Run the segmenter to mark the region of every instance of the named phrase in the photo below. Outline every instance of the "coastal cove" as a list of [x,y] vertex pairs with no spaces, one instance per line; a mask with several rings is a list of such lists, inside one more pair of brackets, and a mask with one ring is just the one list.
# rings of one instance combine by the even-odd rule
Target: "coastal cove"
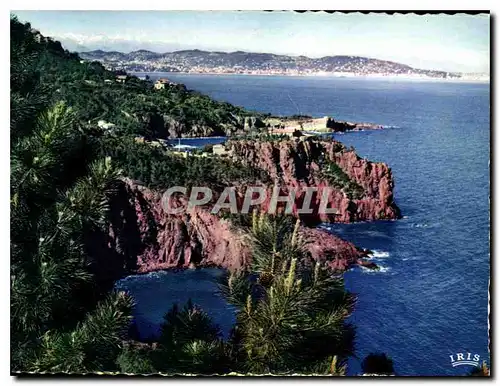
[[[307,114],[315,117],[330,116],[344,120],[376,123],[389,127],[383,130],[351,133],[333,136],[348,146],[353,145],[360,156],[387,163],[391,167],[395,180],[395,199],[404,216],[401,220],[343,225],[321,224],[325,228],[356,245],[374,251],[373,260],[383,268],[377,272],[356,268],[345,274],[347,288],[359,297],[351,320],[357,328],[356,353],[361,359],[370,352],[381,351],[392,357],[398,375],[459,375],[467,372],[468,367],[454,368],[449,364],[449,355],[462,351],[478,353],[482,360],[488,360],[487,308],[489,265],[489,112],[489,84],[421,82],[336,78],[270,77],[227,75],[192,75],[151,73],[151,79],[163,76],[222,101],[226,101],[252,110],[279,115]],[[125,278],[117,285],[132,292],[146,318],[155,321],[168,310],[173,299],[184,302],[188,295],[220,324],[226,324],[232,315],[215,296],[215,286],[209,283],[216,271],[202,270],[177,273],[161,272]],[[207,139],[181,139],[179,143],[194,146],[222,142],[224,138]],[[349,364],[350,374],[359,373],[359,361],[352,359]]]

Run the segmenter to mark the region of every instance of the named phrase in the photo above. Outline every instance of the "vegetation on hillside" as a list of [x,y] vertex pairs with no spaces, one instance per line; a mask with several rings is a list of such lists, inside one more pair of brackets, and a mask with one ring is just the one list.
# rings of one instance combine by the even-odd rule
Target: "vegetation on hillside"
[[350,178],[337,164],[333,162],[325,161],[321,172],[322,176],[327,179],[330,184],[334,187],[338,189],[343,191],[351,199],[360,199],[364,194],[364,189],[357,183]]
[[[81,60],[78,55],[64,50],[60,43],[31,30],[29,23],[25,25],[19,23],[14,28],[20,29],[25,28],[27,32],[24,37],[24,44],[30,44],[37,47],[36,58],[28,71],[38,73],[40,87],[45,87],[53,102],[62,100],[72,107],[80,120],[95,125],[101,120],[115,124],[117,132],[141,135],[152,138],[166,138],[170,136],[198,136],[223,135],[244,130],[245,118],[261,115],[224,102],[219,102],[197,92],[186,90],[183,85],[169,85],[162,90],[155,90],[151,82],[130,76],[124,84],[116,82],[116,73],[106,70],[98,61],[90,62]],[[19,56],[15,49],[12,54]]]
[[34,70],[41,51],[28,26],[19,23],[14,18],[11,22],[11,182],[10,190],[11,230],[11,367],[13,371],[85,372],[116,368],[115,359],[118,354],[121,340],[126,336],[133,301],[123,293],[101,291],[90,268],[93,262],[85,242],[105,229],[109,197],[113,192],[119,174],[109,158],[102,159],[95,157],[98,152],[95,140],[79,122],[73,109],[62,102],[53,103],[46,92],[48,87],[41,82],[38,73]]
[[[156,126],[156,116],[166,112],[188,125],[220,124],[234,114],[246,114],[241,109],[186,91],[182,87],[156,92],[145,82],[132,78],[126,85],[114,82],[115,76],[97,63],[80,63],[78,56],[63,50],[60,44],[33,31],[30,25],[21,23],[14,17],[11,21],[11,180],[10,193],[11,231],[11,370],[17,372],[82,373],[103,371],[133,373],[183,373],[224,374],[240,372],[288,374],[297,372],[344,375],[346,360],[353,352],[354,329],[346,321],[354,306],[354,297],[345,291],[341,277],[333,276],[319,263],[314,264],[305,258],[296,223],[288,219],[254,215],[248,236],[253,253],[253,263],[248,272],[230,273],[221,284],[221,292],[237,310],[237,322],[228,340],[223,338],[206,313],[191,304],[167,311],[158,341],[148,343],[134,341],[129,333],[133,302],[127,294],[115,292],[99,268],[106,267],[112,257],[99,255],[95,248],[109,231],[110,200],[114,197],[120,177],[133,177],[155,187],[204,183],[217,185],[246,179],[267,178],[256,170],[216,158],[176,157],[160,149],[134,140],[135,134],[158,136],[165,126]],[[117,130],[109,133],[99,128],[96,122],[101,119],[115,123]]]
[[363,360],[361,364],[362,370],[364,374],[390,375],[394,375],[395,371],[394,370],[393,360],[384,353],[369,353]]

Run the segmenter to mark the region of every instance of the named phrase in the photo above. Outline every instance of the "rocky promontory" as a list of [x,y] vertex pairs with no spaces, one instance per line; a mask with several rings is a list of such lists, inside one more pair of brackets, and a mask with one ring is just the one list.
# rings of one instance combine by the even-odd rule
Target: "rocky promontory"
[[351,131],[374,130],[379,130],[384,128],[384,126],[379,124],[370,123],[350,122],[341,120],[337,120],[333,117],[326,116],[321,118],[315,118],[308,116],[294,116],[290,117],[270,117],[265,120],[264,123],[270,132],[274,134],[286,134],[290,135],[297,131],[325,133],[342,133]]
[[[106,262],[106,276],[120,276],[133,273],[142,273],[165,269],[215,266],[230,269],[240,269],[248,266],[251,258],[248,235],[223,215],[210,212],[216,197],[205,206],[197,206],[178,214],[167,213],[163,199],[163,191],[154,190],[128,178],[123,180],[112,201],[109,231],[99,248],[105,248],[99,253]],[[339,209],[337,213],[325,215],[318,212],[319,198],[313,197],[312,204],[316,208],[314,213],[304,216],[297,213],[303,198],[297,195],[292,214],[303,219],[303,224],[312,225],[321,221],[338,222],[349,222],[399,218],[400,212],[394,201],[393,192],[394,181],[390,170],[385,164],[371,162],[361,158],[337,141],[323,141],[311,138],[303,138],[284,141],[260,141],[254,140],[230,141],[226,143],[227,153],[234,163],[249,164],[269,174],[269,181],[247,181],[249,186],[259,184],[269,190],[278,183],[284,193],[290,188],[314,186],[331,188],[331,194],[328,199],[328,206]],[[307,253],[311,259],[323,261],[334,270],[343,271],[354,265],[368,265],[363,258],[369,253],[324,230],[303,225],[300,229],[301,238],[305,241]],[[170,196],[170,207],[187,207],[188,196],[184,195]],[[241,184],[235,187],[240,204],[246,187]],[[268,210],[269,200],[251,209],[262,212]]]
[[[233,225],[230,220],[219,217],[200,207],[196,207],[192,210],[182,214],[172,214],[166,213],[160,193],[144,187],[129,179],[124,179],[112,204],[112,218],[106,247],[117,263],[117,276],[135,273],[143,273],[172,268],[208,267],[215,266],[233,270],[247,267],[251,258],[248,235],[239,228]],[[367,252],[340,238],[320,229],[301,227],[300,234],[310,259],[323,261],[334,270],[343,271],[359,262]],[[176,198],[178,206],[186,205],[185,198]]]
[[[333,140],[319,140],[311,138],[302,138],[283,141],[272,141],[250,140],[230,141],[226,142],[226,148],[234,161],[261,169],[267,172],[275,184],[279,184],[284,192],[293,187],[299,190],[309,187],[327,188],[331,189],[328,199],[328,208],[337,208],[337,214],[319,213],[321,194],[314,195],[312,201],[313,213],[309,215],[298,215],[298,211],[302,206],[305,193],[297,193],[293,213],[307,221],[318,222],[336,222],[347,223],[359,221],[387,220],[400,218],[400,211],[395,202],[393,193],[394,181],[391,170],[386,164],[369,161],[358,156],[353,149],[348,149],[340,142]],[[267,200],[263,205],[269,205]]]

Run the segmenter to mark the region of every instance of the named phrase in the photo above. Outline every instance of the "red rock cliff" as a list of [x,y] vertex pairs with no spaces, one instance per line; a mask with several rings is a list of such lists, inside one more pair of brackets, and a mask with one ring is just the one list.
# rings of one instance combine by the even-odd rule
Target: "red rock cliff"
[[[128,179],[125,179],[112,206],[112,221],[107,248],[122,257],[122,274],[133,273],[142,273],[171,268],[186,268],[194,266],[216,266],[231,269],[238,269],[248,265],[251,257],[247,239],[242,231],[232,226],[229,220],[222,219],[201,208],[196,207],[188,213],[176,215],[165,213],[161,199],[161,194],[139,185]],[[366,256],[366,252],[343,240],[322,230],[303,227],[300,235],[307,244],[306,250],[312,259],[324,261],[333,269],[344,270],[360,261],[362,257]],[[175,205],[184,205],[182,197]]]
[[[321,195],[319,194],[313,198],[314,215],[308,217],[313,220],[349,223],[349,222],[388,219],[396,219],[400,217],[400,211],[394,201],[393,191],[394,181],[390,168],[385,163],[375,163],[361,158],[352,150],[348,150],[339,141],[321,141],[309,138],[307,139],[293,139],[285,141],[260,141],[254,140],[228,141],[225,147],[231,151],[233,159],[244,164],[265,170],[276,183],[285,187],[303,188],[309,186],[313,186],[321,188],[328,187],[332,189],[328,202],[328,208],[336,208],[338,213],[333,215],[319,214],[317,212]],[[332,185],[322,172],[328,163],[334,163],[355,183],[359,185],[363,191],[360,197],[352,198],[344,190]],[[302,207],[303,195],[298,195],[293,210],[296,215],[298,209]]]
[[[93,254],[103,261],[95,265],[104,270],[103,277],[113,277],[136,272],[141,273],[170,268],[186,268],[194,266],[216,266],[231,269],[236,269],[247,266],[251,258],[248,241],[242,231],[232,226],[230,222],[210,213],[206,208],[196,207],[188,213],[176,215],[165,213],[161,192],[155,192],[126,178],[112,203],[110,233],[101,241],[93,245]],[[335,164],[353,181],[362,187],[362,194],[357,198],[352,198],[341,188],[335,188],[329,198],[329,207],[338,208],[338,215],[311,215],[313,221],[353,222],[362,220],[395,219],[400,215],[393,198],[393,179],[390,169],[384,163],[375,163],[362,159],[352,150],[347,149],[337,141],[322,141],[307,139],[275,142],[241,141],[229,141],[226,146],[231,150],[234,161],[248,164],[266,171],[274,181],[286,190],[291,187],[330,186],[322,171],[326,161]],[[311,258],[326,261],[333,269],[344,270],[355,264],[364,264],[362,259],[367,253],[350,243],[322,230],[303,227],[301,232]],[[176,197],[171,201],[174,206],[186,205],[186,198]],[[240,185],[237,190],[241,197],[246,187]],[[294,207],[295,212],[301,205],[299,196]],[[265,209],[269,202],[264,202],[260,209]],[[320,200],[316,197],[315,202],[317,207]]]

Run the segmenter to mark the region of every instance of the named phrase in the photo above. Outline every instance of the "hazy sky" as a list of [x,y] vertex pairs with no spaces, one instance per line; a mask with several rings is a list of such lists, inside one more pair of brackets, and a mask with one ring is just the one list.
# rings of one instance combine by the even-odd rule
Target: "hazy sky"
[[160,52],[195,48],[208,50],[231,51],[240,50],[317,57],[331,55],[356,55],[395,61],[421,68],[471,72],[489,72],[489,15],[426,15],[341,14],[246,11],[239,12],[225,11],[13,11],[22,21],[28,21],[45,35],[58,38],[70,50],[112,49],[126,52],[143,48]]

